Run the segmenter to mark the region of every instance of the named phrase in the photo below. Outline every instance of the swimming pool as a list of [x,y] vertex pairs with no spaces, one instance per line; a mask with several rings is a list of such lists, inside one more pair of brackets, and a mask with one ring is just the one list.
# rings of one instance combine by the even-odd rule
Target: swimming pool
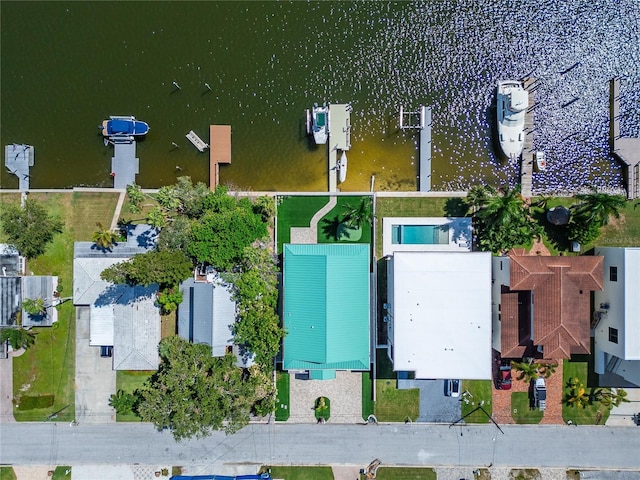
[[392,244],[404,244],[417,245],[421,244],[430,245],[440,245],[450,243],[449,232],[449,225],[392,225]]

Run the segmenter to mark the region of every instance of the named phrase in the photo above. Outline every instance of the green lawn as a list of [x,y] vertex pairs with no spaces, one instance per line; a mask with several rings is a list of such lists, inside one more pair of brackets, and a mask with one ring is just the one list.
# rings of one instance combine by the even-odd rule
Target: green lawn
[[543,412],[536,408],[532,408],[528,392],[513,392],[511,395],[511,399],[512,417],[517,424],[538,424],[543,417],[544,412]]
[[70,466],[59,466],[55,468],[52,478],[52,480],[60,480],[71,479],[72,477],[72,471],[71,473],[72,467]]
[[277,209],[277,233],[278,253],[282,253],[282,244],[290,242],[290,227],[308,227],[311,219],[316,212],[330,201],[328,196],[301,196],[279,196],[276,201]]
[[392,380],[376,380],[376,399],[374,411],[378,421],[383,422],[404,422],[408,416],[413,422],[419,417],[419,389],[398,390],[396,387],[398,381]]
[[0,466],[0,480],[17,480],[17,478],[13,469],[11,466]]
[[463,198],[455,197],[448,198],[432,197],[378,197],[376,201],[376,254],[377,258],[382,258],[382,217],[432,217],[455,216],[465,216],[467,211]]
[[[337,196],[337,205],[321,219],[318,224],[318,243],[354,242],[361,243],[371,243],[371,226],[364,224],[360,231],[350,231],[346,229],[341,224],[349,207],[357,207],[364,197],[358,196]],[[336,240],[336,233],[344,230],[345,234],[338,240]]]
[[[132,393],[137,389],[143,386],[146,380],[156,372],[153,371],[116,371],[116,391],[122,390],[128,393]],[[116,413],[116,421],[121,422],[137,422],[141,421],[140,417],[133,413],[127,414]]]
[[314,467],[302,466],[276,466],[272,467],[263,467],[261,470],[271,469],[271,477],[275,479],[292,480],[333,480],[333,473],[331,467],[325,466]]
[[[601,406],[599,403],[589,405],[585,408],[571,407],[563,403],[562,409],[564,422],[571,420],[574,424],[583,425],[605,424],[610,412],[609,408]],[[566,385],[569,379],[577,377],[585,386],[587,392],[596,385],[589,381],[589,367],[586,356],[579,357],[577,361],[575,355],[573,360],[564,360],[563,367],[563,383],[564,391],[567,391]]]
[[286,372],[277,372],[276,377],[276,382],[277,394],[275,416],[276,421],[287,421],[290,415],[290,375]]
[[487,414],[492,415],[492,380],[463,380],[462,385],[462,392],[468,391],[470,395],[464,395],[461,404],[462,408],[461,411],[466,423],[487,423],[491,421],[484,412],[480,409],[470,414],[475,409],[484,401],[482,407]]
[[109,228],[113,217],[119,196],[119,193],[105,193],[77,192],[72,194],[72,200],[71,204],[73,213],[72,219],[74,231],[74,239],[77,241],[91,241],[93,233],[97,230],[96,223],[101,223],[105,228]]
[[362,372],[362,416],[364,421],[370,416],[368,415],[374,414],[373,387],[373,383],[371,379],[371,375],[370,372]]
[[384,467],[380,466],[377,471],[376,476],[376,480],[437,480],[437,473],[431,468],[400,467]]

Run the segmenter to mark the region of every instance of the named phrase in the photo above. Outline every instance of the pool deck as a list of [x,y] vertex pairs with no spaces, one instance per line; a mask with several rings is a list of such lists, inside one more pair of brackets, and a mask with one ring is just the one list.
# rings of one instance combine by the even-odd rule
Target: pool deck
[[[391,255],[395,252],[401,251],[468,252],[472,252],[472,240],[471,219],[466,217],[385,217],[382,219],[383,229],[383,256]],[[446,244],[396,244],[392,242],[392,230],[394,225],[418,225],[449,226],[449,242]]]

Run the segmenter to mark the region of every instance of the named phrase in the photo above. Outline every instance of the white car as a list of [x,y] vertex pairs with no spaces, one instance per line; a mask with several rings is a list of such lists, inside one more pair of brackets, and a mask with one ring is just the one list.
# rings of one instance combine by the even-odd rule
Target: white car
[[461,381],[456,379],[445,380],[445,395],[453,397],[460,397]]

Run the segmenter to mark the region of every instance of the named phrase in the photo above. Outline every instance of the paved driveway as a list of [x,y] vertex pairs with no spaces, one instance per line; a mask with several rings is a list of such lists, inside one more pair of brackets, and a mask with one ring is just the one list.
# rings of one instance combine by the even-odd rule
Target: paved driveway
[[405,389],[416,388],[420,390],[420,412],[417,422],[437,422],[452,423],[461,418],[461,407],[460,398],[449,397],[444,395],[444,380],[404,380],[398,379],[398,389]]
[[77,312],[76,341],[76,366],[75,387],[76,421],[87,423],[102,423],[115,422],[115,410],[108,405],[109,397],[116,391],[116,373],[112,368],[112,358],[100,358],[100,347],[89,347],[89,307],[78,307]]

